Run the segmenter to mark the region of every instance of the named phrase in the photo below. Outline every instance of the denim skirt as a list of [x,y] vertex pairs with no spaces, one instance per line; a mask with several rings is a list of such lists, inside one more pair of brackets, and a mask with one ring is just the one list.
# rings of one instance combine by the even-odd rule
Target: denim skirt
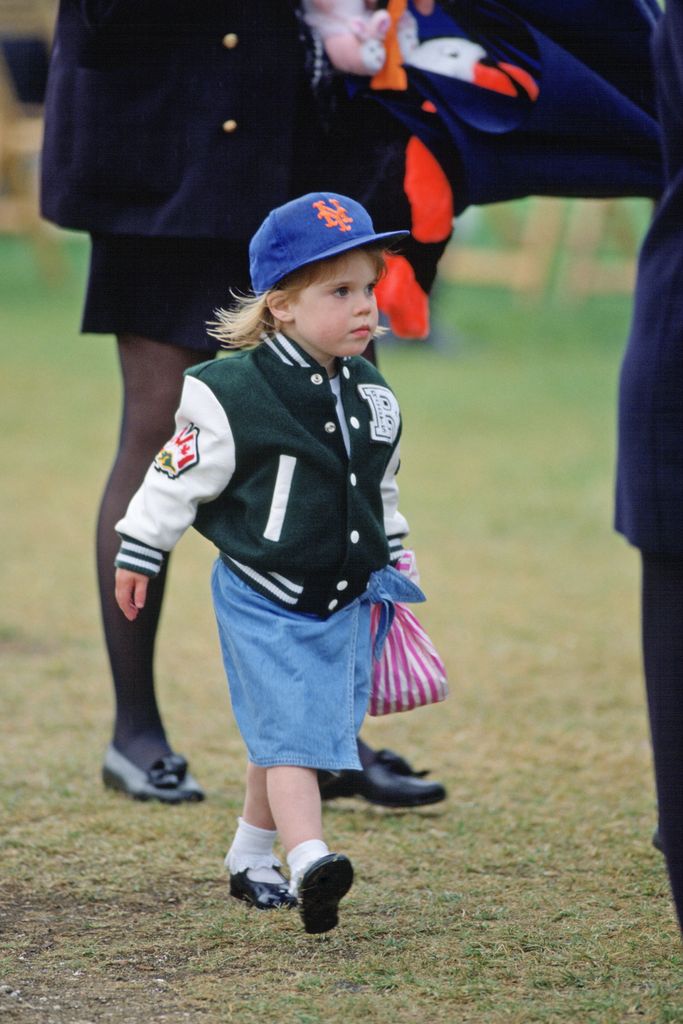
[[327,619],[288,610],[263,597],[233,573],[219,557],[212,570],[212,593],[234,716],[252,763],[261,766],[293,765],[327,770],[360,769],[356,740],[368,705],[372,659],[370,625],[370,601],[360,598]]

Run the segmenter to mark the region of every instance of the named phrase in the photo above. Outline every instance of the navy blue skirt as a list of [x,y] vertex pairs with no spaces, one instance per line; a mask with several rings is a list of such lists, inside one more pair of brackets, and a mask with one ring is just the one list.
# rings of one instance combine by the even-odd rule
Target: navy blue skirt
[[247,242],[232,240],[93,235],[89,275],[81,330],[85,333],[122,335],[133,334],[212,355],[219,347],[218,342],[207,334],[206,322],[214,319],[214,309],[231,304],[231,290],[243,293],[250,291]]

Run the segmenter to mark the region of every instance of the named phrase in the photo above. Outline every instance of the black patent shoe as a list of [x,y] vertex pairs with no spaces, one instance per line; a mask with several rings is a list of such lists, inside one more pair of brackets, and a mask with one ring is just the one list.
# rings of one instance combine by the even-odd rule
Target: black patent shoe
[[425,780],[426,771],[415,772],[406,760],[392,751],[383,749],[376,752],[374,761],[362,771],[346,770],[336,773],[318,771],[318,777],[322,800],[328,800],[343,797],[361,796],[372,804],[393,808],[417,807],[436,803],[444,800],[447,794],[445,788],[441,783]]
[[345,855],[332,853],[321,858],[308,867],[302,876],[298,888],[299,909],[306,933],[319,934],[332,930],[338,923],[338,906],[341,899],[350,889],[353,879],[353,866]]
[[102,770],[102,778],[105,786],[123,793],[135,799],[144,801],[155,800],[165,803],[197,802],[205,798],[204,792],[197,782],[189,772],[187,761],[181,755],[171,754],[159,759],[147,770],[141,769],[119,752],[114,746],[110,745],[106,752]]
[[281,883],[272,883],[257,881],[248,878],[248,869],[241,872],[230,874],[230,895],[249,904],[259,910],[271,910],[281,908],[291,908],[297,905],[297,899],[290,894],[288,884],[283,875]]

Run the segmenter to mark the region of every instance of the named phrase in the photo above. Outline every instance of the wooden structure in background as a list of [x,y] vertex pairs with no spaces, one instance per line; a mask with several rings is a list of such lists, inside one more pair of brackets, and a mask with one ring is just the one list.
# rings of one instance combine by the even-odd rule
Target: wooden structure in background
[[[571,205],[564,244],[565,258],[565,271],[560,280],[560,287],[567,296],[581,298],[592,294],[615,293],[631,293],[635,287],[636,269],[636,256],[640,241],[640,234],[631,218],[626,215],[624,203],[615,200],[596,202],[576,202]],[[607,246],[614,255],[609,260],[603,256]]]
[[[55,234],[40,218],[38,207],[38,169],[43,129],[42,106],[22,102],[16,92],[13,77],[0,49],[0,232],[23,234],[30,238],[35,246],[38,259],[48,275],[55,276],[62,268],[61,251]],[[50,46],[57,6],[48,0],[0,0],[0,36],[4,39],[43,40],[47,50]]]
[[481,208],[479,214],[487,240],[476,244],[459,240],[457,224],[453,241],[440,263],[439,273],[447,281],[503,287],[530,298],[537,298],[553,287],[566,298],[581,299],[591,294],[631,293],[635,280],[637,251],[641,234],[626,204],[620,200],[570,200],[536,197],[521,203],[500,204]]
[[563,228],[564,208],[561,201],[541,198],[530,200],[521,216],[518,208],[506,203],[481,208],[480,215],[492,235],[490,242],[478,244],[460,243],[458,236],[457,222],[453,241],[443,256],[439,266],[440,275],[451,282],[460,282],[503,287],[535,298],[544,292]]

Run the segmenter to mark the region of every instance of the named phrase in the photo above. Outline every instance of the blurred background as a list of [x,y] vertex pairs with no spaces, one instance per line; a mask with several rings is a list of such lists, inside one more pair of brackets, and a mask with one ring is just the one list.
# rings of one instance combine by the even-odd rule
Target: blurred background
[[[427,341],[382,341],[379,364],[399,395],[406,425],[400,483],[428,602],[420,614],[449,668],[452,694],[444,705],[368,723],[365,737],[376,746],[394,747],[449,787],[449,801],[428,814],[382,815],[356,803],[329,807],[330,829],[369,868],[350,927],[369,928],[365,913],[386,901],[386,873],[376,864],[379,843],[390,858],[401,898],[375,932],[375,948],[353,965],[342,954],[324,977],[355,985],[371,1020],[409,1020],[416,1004],[435,1021],[678,1020],[671,948],[678,945],[662,859],[650,848],[656,815],[637,638],[637,556],[612,531],[616,379],[627,334],[638,243],[649,220],[648,201],[530,200],[470,210],[458,222],[433,295],[432,333]],[[160,695],[172,742],[188,754],[211,799],[191,809],[133,806],[104,791],[98,777],[112,706],[99,625],[92,552],[96,505],[115,447],[120,389],[113,340],[79,335],[88,241],[39,220],[36,193],[42,97],[54,4],[0,2],[0,419],[2,430],[3,530],[0,531],[3,601],[0,609],[4,723],[0,820],[5,821],[3,869],[15,904],[29,909],[9,950],[30,949],[54,987],[62,970],[79,971],[106,995],[113,965],[147,939],[169,978],[180,964],[175,1006],[218,1013],[226,962],[211,958],[224,919],[233,927],[220,876],[223,845],[239,807],[243,750],[230,716],[206,580],[213,553],[197,535],[189,534],[178,547],[159,642]],[[304,983],[313,985],[315,958],[292,964],[281,950],[283,924],[267,939],[260,921],[243,923],[270,1014],[260,1019],[337,1020],[316,1015]],[[159,931],[159,877],[173,877],[173,894],[192,891],[192,909],[178,908],[172,929]],[[157,1011],[166,997],[139,969],[114,967],[127,978],[126,994]],[[410,970],[411,947],[401,950],[417,920],[425,921],[421,953],[431,957],[430,989]],[[104,930],[85,934],[77,907],[89,906]],[[291,964],[287,981],[266,972],[276,960]],[[394,987],[387,982],[386,956],[403,973]],[[298,1015],[273,1009],[283,989]],[[416,872],[430,846],[429,871]]]

